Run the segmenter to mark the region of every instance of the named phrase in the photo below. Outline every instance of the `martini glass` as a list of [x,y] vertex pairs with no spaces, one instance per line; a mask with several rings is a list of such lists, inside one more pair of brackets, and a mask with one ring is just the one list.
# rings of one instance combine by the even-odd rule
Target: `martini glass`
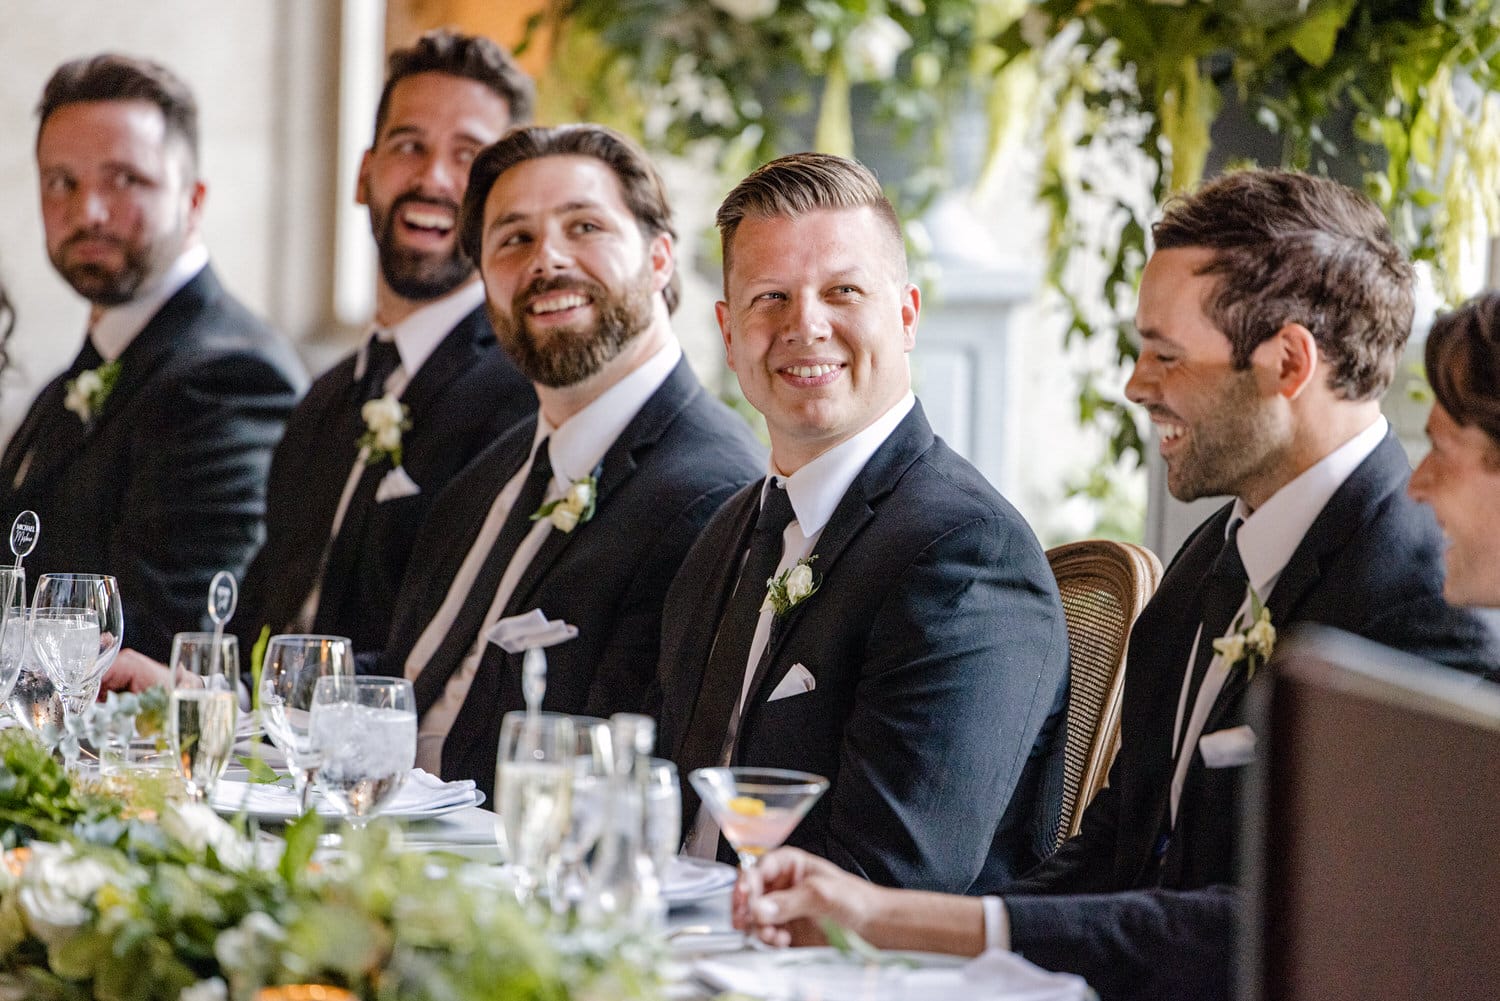
[[714,767],[695,769],[688,777],[715,822],[738,856],[742,871],[750,870],[763,854],[781,845],[828,787],[828,779],[811,773],[778,769],[742,767]]

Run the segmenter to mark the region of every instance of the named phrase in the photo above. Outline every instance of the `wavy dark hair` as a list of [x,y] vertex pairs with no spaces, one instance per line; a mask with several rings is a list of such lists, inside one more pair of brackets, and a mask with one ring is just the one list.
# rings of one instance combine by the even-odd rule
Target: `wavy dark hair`
[[1458,425],[1477,427],[1487,435],[1493,446],[1490,456],[1491,464],[1500,467],[1500,292],[1488,292],[1475,297],[1453,311],[1442,315],[1434,322],[1425,345],[1425,361],[1428,379],[1438,402]]
[[506,102],[511,122],[516,125],[529,122],[533,113],[535,94],[534,83],[503,48],[487,37],[464,34],[445,27],[425,33],[409,46],[392,50],[387,61],[387,75],[378,104],[375,125],[375,135],[378,139],[387,115],[392,93],[399,82],[407,77],[428,72],[435,72],[473,80],[489,88]]
[[1230,341],[1236,368],[1247,369],[1252,352],[1286,323],[1298,323],[1310,330],[1330,368],[1328,384],[1341,398],[1356,401],[1378,398],[1390,384],[1412,325],[1414,273],[1378,207],[1366,196],[1330,179],[1290,171],[1258,169],[1233,172],[1211,180],[1193,193],[1170,200],[1152,232],[1156,249],[1207,248],[1215,254],[1201,272],[1220,279],[1203,304],[1204,313]]

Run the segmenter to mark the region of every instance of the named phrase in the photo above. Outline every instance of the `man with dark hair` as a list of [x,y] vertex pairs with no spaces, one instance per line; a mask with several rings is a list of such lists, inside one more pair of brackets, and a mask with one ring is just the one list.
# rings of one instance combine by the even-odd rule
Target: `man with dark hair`
[[91,304],[85,345],[72,366],[43,389],[0,460],[0,518],[6,525],[23,508],[39,512],[43,531],[27,565],[34,575],[51,571],[95,571],[116,575],[129,610],[125,642],[155,657],[165,657],[174,631],[200,627],[209,579],[219,569],[241,572],[261,537],[269,457],[305,379],[285,341],[222,289],[199,235],[206,188],[198,173],[197,109],[188,87],[160,64],[106,53],[64,64],[48,82],[41,97],[36,151],[47,252],[60,275]]
[[1500,502],[1500,293],[1490,291],[1434,321],[1425,346],[1426,370],[1436,398],[1426,426],[1431,448],[1412,476],[1409,489],[1412,497],[1432,507],[1447,540],[1445,595],[1451,603],[1500,608]]
[[503,346],[535,386],[540,410],[480,455],[439,497],[418,538],[423,560],[410,566],[397,601],[395,623],[376,670],[414,680],[419,711],[418,764],[449,779],[468,778],[492,792],[501,717],[523,707],[521,651],[502,648],[495,632],[526,616],[572,625],[577,635],[547,650],[545,709],[598,716],[643,709],[657,654],[663,596],[683,555],[721,502],[753,476],[761,453],[745,423],[701,388],[684,359],[670,325],[668,299],[675,268],[675,233],[662,183],[647,158],[624,138],[597,125],[515,129],[474,161],[463,206],[463,244],[483,276],[491,321]]
[[1404,495],[1411,467],[1378,408],[1412,323],[1412,274],[1374,203],[1333,181],[1283,171],[1246,171],[1223,176],[1167,206],[1142,280],[1136,318],[1143,345],[1126,392],[1156,423],[1171,492],[1182,500],[1225,493],[1235,498],[1189,537],[1133,628],[1125,673],[1120,748],[1107,783],[1083,814],[1081,831],[1044,864],[981,905],[940,900],[896,901],[785,854],[764,859],[760,874],[774,893],[740,908],[740,921],[769,923],[768,938],[785,937],[808,917],[829,916],[873,933],[876,941],[974,952],[984,945],[1010,947],[1041,966],[1083,974],[1103,999],[1228,998],[1238,912],[1240,785],[1258,738],[1246,724],[1246,695],[1281,632],[1303,621],[1325,624],[1471,672],[1485,673],[1497,662],[1494,642],[1474,613],[1444,603],[1440,533],[1430,513]]
[[[684,776],[696,768],[726,764],[806,770],[828,777],[829,788],[789,841],[879,883],[961,893],[1002,882],[1034,865],[1054,844],[1059,814],[1069,652],[1062,604],[1042,549],[1026,523],[974,468],[935,437],[912,391],[909,365],[920,309],[920,291],[910,283],[899,221],[874,176],[858,162],[820,154],[798,154],[763,165],[732,191],[717,212],[725,260],[724,299],[716,308],[729,362],[747,398],[765,417],[772,445],[769,474],[739,493],[714,519],[684,563],[666,603],[660,664],[662,746]],[[684,819],[690,853],[729,860],[734,854],[696,795],[684,787]]]

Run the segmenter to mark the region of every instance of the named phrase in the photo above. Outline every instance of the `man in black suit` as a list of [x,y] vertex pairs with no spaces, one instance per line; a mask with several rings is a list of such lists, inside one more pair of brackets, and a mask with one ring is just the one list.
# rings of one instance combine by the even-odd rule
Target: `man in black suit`
[[106,53],[64,64],[48,81],[39,106],[37,154],[47,251],[58,272],[91,306],[88,337],[75,363],[43,389],[0,460],[0,517],[5,524],[28,507],[40,514],[42,535],[26,566],[34,578],[49,571],[103,572],[118,577],[127,612],[125,642],[155,657],[165,657],[174,631],[200,627],[209,579],[219,569],[241,572],[262,537],[267,463],[305,380],[299,364],[283,340],[221,287],[199,236],[206,187],[198,175],[197,107],[187,86],[159,64]]
[[[727,764],[807,770],[828,777],[831,786],[789,841],[881,884],[960,892],[1029,869],[1050,847],[1058,817],[1061,719],[1066,703],[1068,652],[1063,609],[1042,549],[1026,523],[974,468],[935,437],[911,391],[907,354],[914,344],[921,295],[908,280],[900,226],[874,175],[855,161],[805,153],[768,163],[740,183],[719,209],[726,297],[716,308],[729,362],[750,402],[765,416],[772,443],[771,471],[724,506],[685,561],[666,603],[660,668],[662,744],[685,778],[693,768]],[[733,853],[689,786],[684,788],[684,820],[690,853],[732,860]]]
[[[1251,171],[1224,176],[1170,205],[1153,231],[1157,248],[1143,275],[1137,314],[1143,349],[1126,391],[1157,424],[1170,490],[1180,499],[1229,494],[1235,498],[1188,539],[1134,627],[1126,668],[1120,748],[1106,787],[1085,810],[1081,831],[1044,865],[986,901],[991,910],[926,899],[907,912],[948,930],[946,948],[970,952],[985,944],[1007,946],[1045,967],[1083,974],[1103,998],[1228,998],[1238,901],[1239,788],[1257,738],[1246,724],[1246,694],[1280,632],[1302,621],[1331,625],[1461,669],[1483,674],[1495,664],[1494,642],[1474,615],[1443,602],[1442,539],[1430,513],[1404,494],[1411,467],[1378,409],[1412,325],[1412,274],[1379,211],[1368,199],[1330,180],[1277,171]],[[877,941],[912,940],[881,918],[892,905],[785,858],[769,860],[768,885],[793,889],[741,909],[741,919],[781,922],[838,910],[808,901],[837,899],[856,915],[877,915]]]
[[462,244],[483,275],[490,317],[504,348],[534,383],[540,412],[504,436],[449,485],[426,520],[397,602],[395,623],[376,670],[414,679],[419,713],[418,764],[449,779],[470,778],[492,790],[501,717],[523,706],[520,652],[508,652],[489,638],[496,623],[534,612],[576,628],[576,637],[547,649],[546,709],[599,716],[642,709],[656,660],[663,596],[683,556],[719,504],[754,475],[761,453],[745,423],[702,389],[683,358],[668,317],[677,300],[673,226],[662,183],[642,152],[607,128],[585,125],[515,130],[475,160],[463,206]]

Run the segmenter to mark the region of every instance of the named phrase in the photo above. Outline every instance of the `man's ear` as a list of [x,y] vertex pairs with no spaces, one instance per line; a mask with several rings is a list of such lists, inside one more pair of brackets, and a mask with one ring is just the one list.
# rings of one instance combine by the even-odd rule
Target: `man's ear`
[[1269,338],[1258,346],[1252,354],[1252,362],[1274,380],[1277,394],[1289,400],[1297,398],[1318,377],[1321,365],[1321,355],[1315,338],[1305,326],[1299,323],[1291,322],[1284,324]]
[[355,202],[359,205],[369,205],[368,189],[369,185],[369,173],[371,168],[372,150],[366,150],[363,154],[357,177],[355,196]]
[[722,300],[715,303],[715,314],[721,333],[724,345],[727,366],[732,372],[734,369],[734,360],[732,350],[732,343],[730,313],[728,304]]

